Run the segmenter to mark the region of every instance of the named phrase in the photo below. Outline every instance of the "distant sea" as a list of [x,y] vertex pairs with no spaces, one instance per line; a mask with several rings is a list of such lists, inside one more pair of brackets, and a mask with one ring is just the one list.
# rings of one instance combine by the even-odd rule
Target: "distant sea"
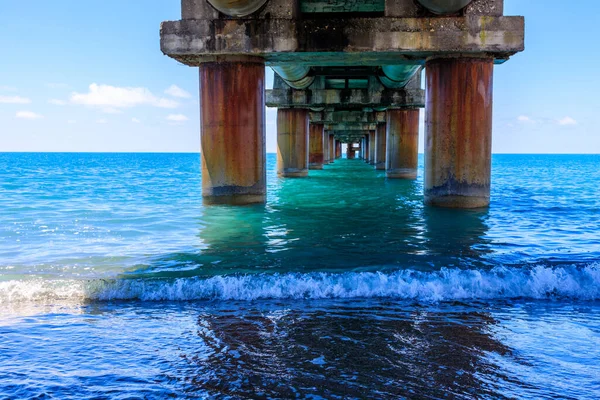
[[276,155],[268,154],[268,204],[244,207],[202,206],[199,154],[0,153],[0,398],[336,398],[545,398],[600,399],[600,155],[493,155],[492,200],[489,210],[462,210],[431,209],[423,205],[423,158],[417,181],[392,181],[360,160],[339,160],[304,179],[278,179],[275,170]]

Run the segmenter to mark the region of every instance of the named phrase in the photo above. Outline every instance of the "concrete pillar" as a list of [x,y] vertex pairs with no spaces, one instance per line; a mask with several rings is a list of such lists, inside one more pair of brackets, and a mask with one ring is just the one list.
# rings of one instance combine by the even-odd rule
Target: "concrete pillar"
[[427,61],[426,66],[427,89],[426,94],[425,171],[425,204],[436,206],[458,208],[475,208],[489,206],[491,171],[492,103],[493,91],[493,59],[471,58],[441,58]]
[[330,163],[329,154],[329,135],[325,130],[323,133],[323,137],[324,165],[328,164]]
[[237,57],[230,60],[226,58],[217,62],[201,63],[199,69],[202,188],[203,200],[208,204],[248,204],[266,202],[265,100],[265,84],[264,59],[255,57]]
[[333,163],[335,160],[335,138],[333,134],[330,134],[329,137],[329,157],[330,163]]
[[389,178],[404,179],[416,179],[418,166],[418,148],[419,126],[419,109],[388,109],[386,118],[387,122],[386,163],[386,175]]
[[310,124],[309,131],[309,169],[318,170],[323,169],[324,157],[324,124]]
[[338,159],[342,157],[342,143],[338,141],[336,143],[336,159]]
[[347,159],[355,159],[355,152],[353,148],[353,143],[348,143],[347,148]]
[[375,161],[375,170],[385,170],[386,166],[386,123],[379,123],[376,130],[375,135],[375,155],[374,153]]
[[370,131],[369,134],[369,164],[371,165],[375,165],[375,131]]
[[370,135],[365,135],[364,140],[363,138],[365,146],[364,155],[365,162],[368,163],[370,162]]
[[278,176],[283,177],[306,177],[308,174],[308,145],[309,139],[308,134],[309,126],[308,109],[287,109],[279,108],[277,114],[277,142],[278,146],[277,157],[277,168]]

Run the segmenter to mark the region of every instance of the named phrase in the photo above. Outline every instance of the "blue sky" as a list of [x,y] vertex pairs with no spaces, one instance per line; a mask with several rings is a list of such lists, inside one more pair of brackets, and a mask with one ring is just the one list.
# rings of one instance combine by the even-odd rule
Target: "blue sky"
[[[199,148],[198,69],[183,66],[161,54],[159,47],[159,25],[161,21],[180,19],[180,0],[77,0],[29,1],[0,0],[0,151],[172,151],[197,152]],[[556,0],[505,0],[505,14],[526,16],[526,51],[495,69],[494,120],[493,152],[498,153],[600,153],[600,137],[597,126],[600,121],[600,80],[598,76],[599,47],[592,32],[596,28],[600,4],[593,0],[577,0],[577,8]],[[275,110],[267,110],[267,152],[276,152],[275,125]]]

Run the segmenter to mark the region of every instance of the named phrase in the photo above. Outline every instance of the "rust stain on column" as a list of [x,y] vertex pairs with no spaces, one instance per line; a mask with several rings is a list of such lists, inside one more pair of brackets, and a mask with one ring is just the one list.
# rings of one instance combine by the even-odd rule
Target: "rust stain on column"
[[333,163],[335,160],[335,138],[333,134],[330,134],[328,139],[329,141],[328,150],[329,148],[329,163]]
[[314,169],[316,170],[323,169],[324,157],[324,124],[310,124],[309,131],[309,169]]
[[458,208],[475,208],[489,206],[491,165],[493,82],[493,59],[465,59],[436,59],[428,61],[426,65],[427,90],[426,97],[425,170],[425,202],[429,205]]
[[386,124],[381,123],[377,124],[377,128],[375,134],[375,155],[374,153],[375,161],[375,170],[385,170],[386,166]]
[[416,179],[418,166],[418,148],[419,126],[419,109],[388,109],[387,112],[386,174],[387,178],[402,179]]
[[323,133],[323,143],[324,161],[324,165],[330,163],[329,156],[329,135],[325,130]]
[[371,165],[375,165],[375,138],[376,132],[374,131],[370,131],[369,134],[369,164]]
[[265,101],[265,89],[264,60],[250,57],[246,60],[231,62],[214,62],[201,64],[199,68],[200,88],[202,195],[206,204],[244,204],[264,202],[266,198]]
[[355,159],[355,152],[353,148],[353,144],[352,143],[348,143],[347,152],[347,159]]
[[309,121],[307,109],[286,109],[280,108],[277,112],[277,142],[278,146],[277,157],[277,164],[278,176],[285,177],[306,177],[308,174],[308,169]]
[[342,143],[337,141],[336,142],[336,159],[338,159],[342,157]]

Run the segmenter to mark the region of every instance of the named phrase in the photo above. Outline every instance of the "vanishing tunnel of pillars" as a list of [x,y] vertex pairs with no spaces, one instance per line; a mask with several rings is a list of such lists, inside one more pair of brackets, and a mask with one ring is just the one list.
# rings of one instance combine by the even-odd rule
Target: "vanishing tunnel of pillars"
[[[426,67],[427,88],[426,101],[425,158],[425,203],[436,206],[464,208],[482,207],[489,205],[491,162],[492,94],[493,60],[481,58],[440,58],[427,61]],[[246,204],[265,201],[265,132],[264,63],[258,58],[237,59],[233,61],[200,64],[202,177],[203,196],[210,203]],[[341,156],[341,143],[325,131],[323,124],[309,124],[308,109],[296,108],[279,108],[277,115],[277,172],[280,177],[306,177],[309,169],[321,169]],[[417,171],[419,109],[388,109],[386,115],[386,122],[377,124],[376,130],[369,132],[362,144],[364,159],[378,170],[385,170],[388,178],[415,179]]]

